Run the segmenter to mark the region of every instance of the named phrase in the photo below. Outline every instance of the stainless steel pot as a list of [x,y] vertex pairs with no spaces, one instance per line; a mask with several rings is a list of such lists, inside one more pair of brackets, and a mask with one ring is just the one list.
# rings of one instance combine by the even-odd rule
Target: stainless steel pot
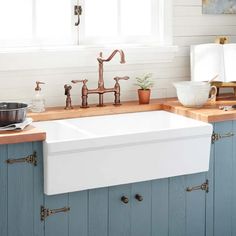
[[23,103],[7,102],[0,102],[0,127],[16,123],[20,123],[24,121],[26,117],[28,105]]

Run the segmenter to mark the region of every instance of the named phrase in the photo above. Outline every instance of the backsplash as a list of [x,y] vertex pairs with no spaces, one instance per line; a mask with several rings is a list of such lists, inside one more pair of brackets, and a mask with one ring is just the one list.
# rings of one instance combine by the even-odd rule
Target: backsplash
[[[114,85],[114,76],[130,76],[130,81],[121,81],[121,101],[128,100],[133,100],[137,99],[137,88],[134,84],[135,82],[135,77],[147,72],[152,73],[155,81],[155,85],[152,92],[152,98],[175,97],[176,93],[172,83],[176,81],[186,80],[190,79],[189,47],[192,44],[196,44],[213,42],[216,36],[221,35],[228,35],[230,38],[230,42],[236,42],[236,15],[202,15],[202,9],[201,8],[202,0],[173,0],[174,6],[173,31],[174,38],[172,43],[180,47],[174,59],[171,63],[163,63],[139,65],[131,65],[127,64],[114,66],[107,63],[104,64],[104,73],[105,85],[108,87]],[[13,100],[30,102],[33,95],[36,80],[44,81],[47,84],[42,87],[46,100],[46,106],[56,106],[65,104],[64,85],[74,79],[89,79],[88,88],[94,88],[97,86],[98,74],[98,67],[87,67],[85,68],[58,69],[48,70],[20,71],[0,72],[1,87],[0,100]],[[81,103],[81,84],[73,85],[72,94],[72,101],[75,106]],[[115,100],[112,94],[104,94],[104,103]],[[90,95],[88,101],[90,104],[98,101],[97,95]]]

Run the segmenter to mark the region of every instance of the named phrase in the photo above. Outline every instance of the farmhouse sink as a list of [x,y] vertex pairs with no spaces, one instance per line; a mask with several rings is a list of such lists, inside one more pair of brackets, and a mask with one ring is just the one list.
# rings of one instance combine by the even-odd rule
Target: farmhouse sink
[[144,112],[83,118],[70,119],[57,121],[35,122],[34,125],[46,131],[47,137],[43,145],[44,149],[44,190],[45,194],[50,195],[116,185],[182,175],[207,171],[209,167],[210,150],[212,130],[212,125],[167,112],[163,111],[152,111],[150,112]]

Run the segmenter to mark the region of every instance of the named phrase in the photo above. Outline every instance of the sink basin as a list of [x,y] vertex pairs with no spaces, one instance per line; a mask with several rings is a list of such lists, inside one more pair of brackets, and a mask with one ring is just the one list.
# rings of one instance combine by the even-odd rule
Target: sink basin
[[44,144],[44,192],[48,195],[70,192],[102,187],[169,177],[207,171],[209,167],[209,162],[212,130],[213,131],[212,125],[167,112],[163,111],[153,111],[149,112],[144,112],[71,119],[56,121],[36,122],[33,124],[47,132],[47,138]]

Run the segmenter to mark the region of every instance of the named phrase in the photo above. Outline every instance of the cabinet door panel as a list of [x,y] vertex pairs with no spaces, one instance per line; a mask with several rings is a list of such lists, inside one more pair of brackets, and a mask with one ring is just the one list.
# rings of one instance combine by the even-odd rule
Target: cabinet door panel
[[[45,236],[68,236],[68,228],[69,222],[68,220],[69,216],[69,212],[64,212],[60,213],[54,214],[45,219]],[[45,201],[44,206],[45,208],[54,209],[58,209],[64,207],[69,207],[68,196],[68,194],[60,194],[62,195],[49,196],[45,196]]]
[[0,235],[5,235],[7,236],[7,211],[8,213],[7,204],[8,200],[6,199],[8,198],[7,193],[7,165],[5,162],[7,159],[7,146],[5,145],[0,145]]
[[[131,191],[131,235],[134,236],[150,236],[151,234],[151,185],[151,181],[147,182],[144,182],[140,183],[132,184]],[[135,194],[139,194],[143,197],[143,201],[139,201],[135,199]]]
[[[214,236],[231,236],[232,222],[232,206],[233,172],[233,138],[223,138],[215,143],[215,187],[214,220]],[[222,134],[232,131],[232,122],[223,122],[215,124],[215,132]]]
[[[198,190],[190,192],[186,192],[186,236],[205,236],[205,216],[206,196],[206,192],[203,190]],[[186,176],[186,185],[187,187],[198,186],[202,184],[206,181],[205,174],[206,173],[202,173],[198,174],[190,175]]]
[[214,152],[214,143],[211,147],[211,153],[209,166],[209,170],[206,174],[206,179],[210,180],[209,181],[209,191],[206,195],[206,236],[213,236],[214,234]]
[[152,181],[152,236],[168,236],[168,183],[168,179],[161,179],[163,180],[158,180]]
[[236,121],[234,121],[233,124],[233,133],[235,134],[233,138],[233,183],[233,187],[232,192],[233,190],[232,201],[233,201],[232,206],[232,222],[235,222],[232,225],[232,234],[233,236],[236,235],[236,223],[235,225],[236,219]]
[[34,236],[43,236],[44,234],[44,224],[41,220],[40,213],[40,205],[41,207],[44,203],[43,184],[43,151],[42,142],[34,142],[33,145],[33,151],[36,151],[37,155],[37,165],[34,169],[34,216]]
[[90,190],[89,193],[89,217],[88,215],[89,221],[89,236],[107,236],[108,234],[108,188],[99,188],[101,189]]
[[185,236],[185,225],[186,213],[185,209],[186,195],[185,191],[186,185],[184,176],[179,176],[181,177],[170,178],[169,181],[169,236]]
[[[109,236],[130,236],[131,212],[130,213],[131,208],[131,206],[130,208],[131,202],[130,201],[133,199],[130,199],[131,195],[131,185],[123,185],[121,186],[110,187],[109,190]],[[127,204],[123,203],[121,200],[121,196],[125,196],[129,198],[129,202]]]
[[[8,164],[8,212],[8,236],[31,236],[35,234],[33,229],[34,223],[34,217],[33,213],[34,205],[34,168],[37,168],[32,165],[27,163],[18,163],[14,164]],[[22,143],[24,144],[8,145],[8,158],[15,159],[27,156],[32,154],[32,143]]]
[[88,191],[80,191],[82,192],[77,192],[69,193],[69,204],[70,208],[69,217],[69,236],[87,236],[88,234]]

